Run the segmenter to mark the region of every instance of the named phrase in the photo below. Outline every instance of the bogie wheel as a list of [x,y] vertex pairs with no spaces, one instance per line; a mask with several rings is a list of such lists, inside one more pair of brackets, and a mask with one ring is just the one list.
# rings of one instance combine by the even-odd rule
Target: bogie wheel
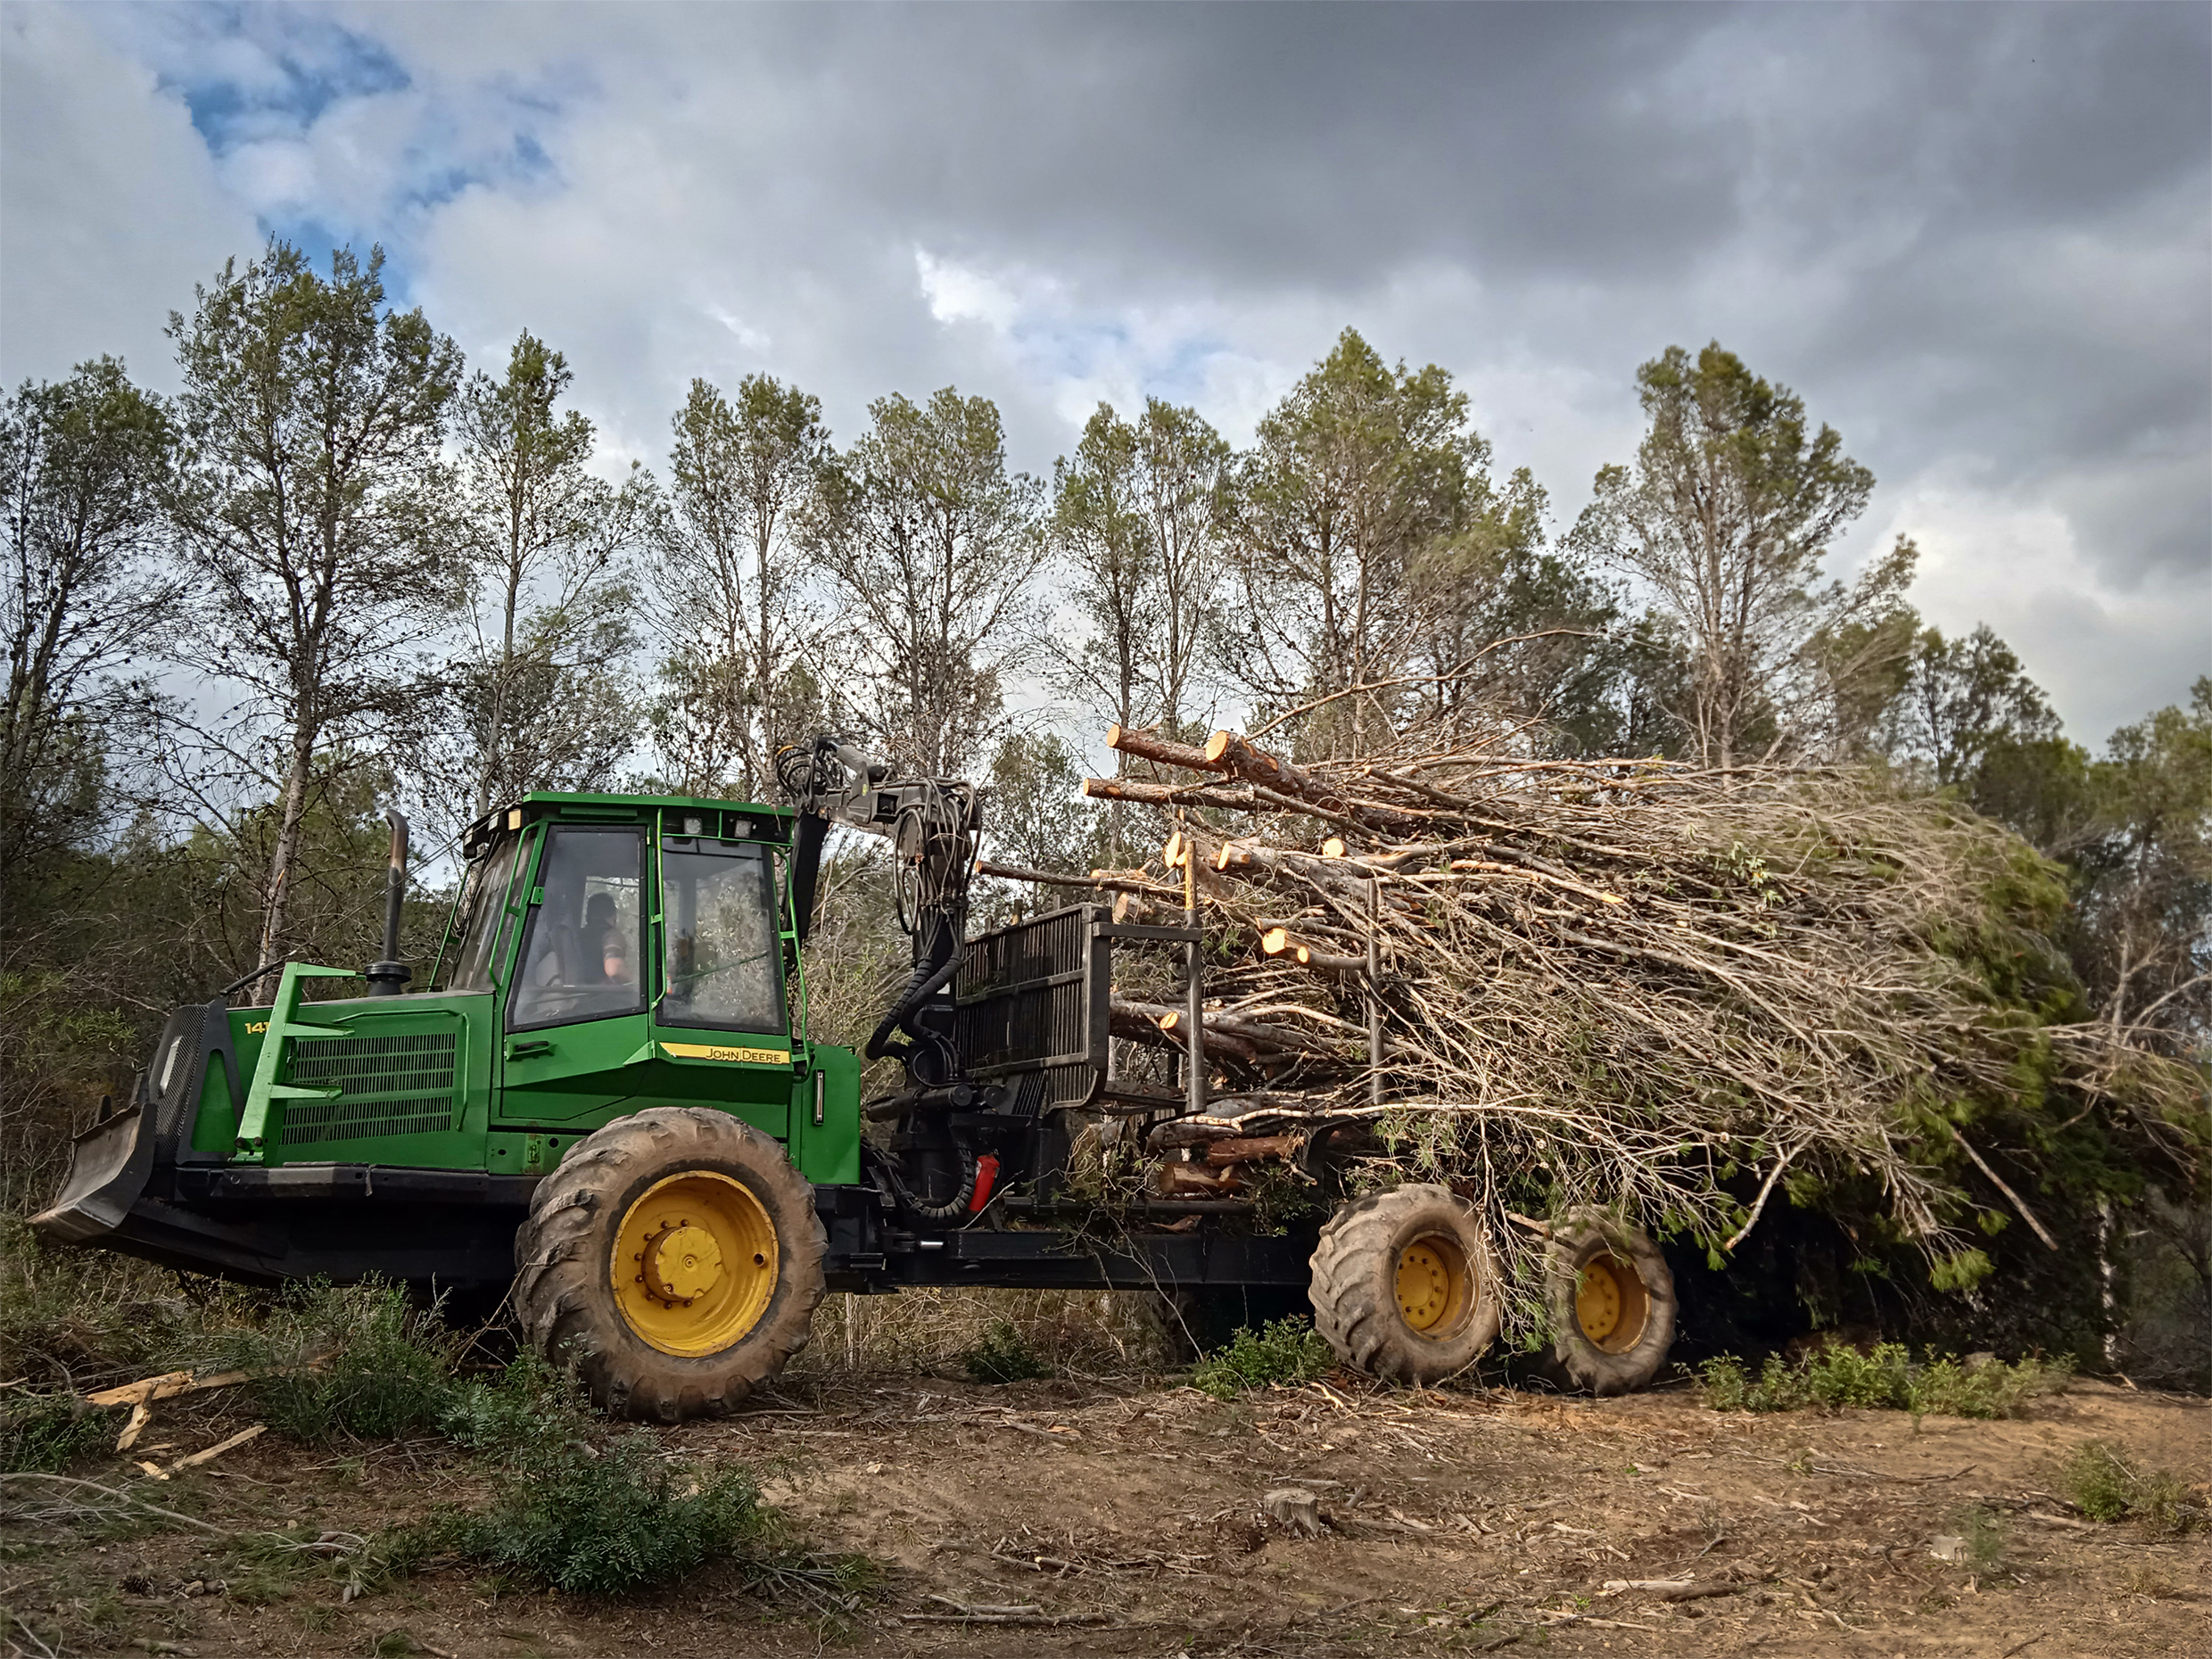
[[1466,1369],[1493,1343],[1499,1329],[1500,1312],[1494,1262],[1473,1210],[1445,1187],[1415,1184],[1347,1203],[1323,1229],[1312,1261],[1310,1294],[1316,1328],[1345,1365],[1378,1377],[1412,1383],[1430,1383]]
[[1553,1224],[1548,1265],[1547,1295],[1554,1340],[1554,1358],[1571,1382],[1602,1396],[1630,1392],[1649,1382],[1665,1363],[1675,1335],[1677,1304],[1671,1273],[1657,1246],[1643,1230],[1592,1211],[1576,1211]]
[[775,1141],[727,1113],[702,1108],[656,1108],[618,1120],[585,1137],[538,1187],[516,1242],[516,1310],[532,1343],[557,1363],[573,1363],[596,1401],[612,1414],[665,1422],[725,1414],[780,1370],[807,1340],[813,1313],[823,1292],[826,1238],[809,1186]]

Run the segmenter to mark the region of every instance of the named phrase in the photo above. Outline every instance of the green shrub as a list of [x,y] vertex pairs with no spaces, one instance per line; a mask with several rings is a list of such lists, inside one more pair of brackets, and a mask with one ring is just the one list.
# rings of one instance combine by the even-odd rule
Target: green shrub
[[574,1440],[547,1440],[519,1451],[501,1477],[490,1507],[432,1523],[419,1541],[489,1567],[526,1574],[562,1590],[608,1595],[664,1582],[770,1538],[775,1524],[749,1472],[736,1468],[697,1469],[667,1461],[651,1433],[636,1430],[596,1449]]
[[451,1405],[457,1390],[451,1375],[461,1339],[441,1325],[434,1314],[411,1308],[401,1287],[374,1281],[342,1288],[317,1280],[290,1288],[260,1324],[227,1333],[218,1346],[221,1364],[268,1374],[252,1384],[258,1410],[271,1427],[305,1442],[322,1444],[347,1437],[385,1439],[436,1424]]
[[2092,1520],[2109,1523],[2133,1517],[2155,1533],[2179,1536],[2204,1520],[2204,1506],[2180,1477],[2169,1470],[2144,1468],[2131,1463],[2104,1441],[2086,1441],[2078,1446],[2062,1473],[2063,1486],[2074,1505]]
[[986,1329],[982,1341],[962,1357],[969,1375],[978,1382],[1000,1384],[1052,1375],[1052,1366],[1037,1354],[1019,1330],[1007,1318],[995,1319]]
[[2092,1520],[2106,1523],[2117,1522],[2127,1515],[2135,1483],[2134,1472],[2110,1448],[2099,1441],[2084,1442],[2076,1449],[2065,1472],[2064,1482],[2068,1495],[2076,1506]]
[[1305,1318],[1292,1316],[1267,1324],[1258,1334],[1249,1327],[1238,1327],[1228,1344],[1202,1359],[1193,1374],[1193,1385],[1218,1399],[1228,1399],[1245,1390],[1273,1383],[1302,1384],[1324,1376],[1335,1364],[1334,1352]]
[[1913,1376],[1910,1406],[1914,1411],[1985,1419],[2012,1417],[2026,1401],[2042,1395],[2061,1391],[2071,1375],[2071,1364],[2064,1360],[2051,1362],[2030,1358],[2010,1365],[1993,1360],[1970,1366],[1949,1356],[1931,1359]]
[[0,1403],[0,1473],[59,1473],[106,1447],[113,1426],[106,1415],[70,1396],[17,1396]]
[[1701,1370],[1707,1402],[1715,1409],[1768,1412],[1812,1407],[1907,1407],[1911,1399],[1906,1349],[1895,1344],[1879,1344],[1867,1356],[1841,1346],[1828,1347],[1792,1366],[1779,1355],[1769,1355],[1755,1380],[1733,1356],[1708,1361]]
[[1916,1367],[1902,1344],[1879,1343],[1865,1355],[1843,1345],[1830,1345],[1793,1364],[1770,1354],[1755,1380],[1733,1356],[1709,1360],[1700,1368],[1705,1402],[1715,1410],[1767,1412],[1807,1408],[1889,1408],[1983,1418],[2010,1416],[2029,1399],[2062,1389],[2071,1371],[2069,1366],[2030,1358],[2010,1365],[1994,1360],[1970,1366],[1950,1357],[1934,1357]]
[[558,1370],[534,1350],[524,1349],[492,1378],[472,1378],[452,1384],[436,1422],[440,1432],[463,1448],[508,1463],[523,1459],[546,1440],[563,1441],[590,1438],[599,1424],[574,1374]]
[[1985,1506],[1977,1504],[1966,1506],[1953,1514],[1950,1523],[1965,1545],[1966,1564],[1977,1572],[1987,1572],[1997,1566],[2003,1557],[2007,1532],[2001,1519]]

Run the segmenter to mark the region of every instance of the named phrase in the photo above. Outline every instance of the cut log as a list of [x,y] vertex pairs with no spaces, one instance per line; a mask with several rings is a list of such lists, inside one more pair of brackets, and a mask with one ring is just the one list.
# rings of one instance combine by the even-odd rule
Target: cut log
[[1295,1134],[1283,1134],[1270,1136],[1224,1139],[1213,1143],[1207,1148],[1206,1160],[1209,1166],[1223,1167],[1272,1159],[1287,1159],[1296,1152],[1305,1137]]
[[1256,800],[1249,786],[1212,782],[1182,785],[1085,778],[1081,791],[1086,798],[1117,800],[1158,806],[1187,805],[1249,812],[1256,809]]
[[1369,833],[1399,831],[1424,826],[1430,815],[1419,810],[1351,799],[1341,790],[1278,757],[1260,749],[1237,733],[1217,730],[1209,739],[1203,753],[1213,768],[1252,786],[1256,804],[1314,813]]
[[1096,871],[1088,876],[1042,871],[978,859],[974,866],[977,874],[1036,884],[1160,896],[1173,895],[1176,890],[1164,885],[1137,878]]
[[1164,1163],[1159,1166],[1155,1184],[1160,1197],[1212,1197],[1231,1196],[1245,1191],[1245,1183],[1234,1171],[1213,1169],[1201,1163]]
[[1126,728],[1118,724],[1108,727],[1105,741],[1110,748],[1160,764],[1196,771],[1217,770],[1208,763],[1201,747],[1161,738],[1148,731]]
[[1293,937],[1286,929],[1279,927],[1268,929],[1261,935],[1261,949],[1269,957],[1284,958],[1318,972],[1335,975],[1366,975],[1366,959],[1326,951],[1314,943]]
[[1152,1152],[1206,1145],[1216,1140],[1238,1135],[1239,1127],[1234,1120],[1209,1116],[1178,1118],[1155,1125],[1146,1136],[1145,1151]]
[[1345,896],[1358,896],[1364,908],[1366,886],[1376,878],[1372,868],[1353,859],[1331,860],[1314,854],[1272,847],[1255,841],[1239,841],[1226,868],[1233,868],[1247,880],[1271,877],[1304,881],[1326,891]]
[[1134,892],[1123,891],[1115,899],[1111,918],[1116,923],[1133,926],[1181,926],[1186,913],[1178,903],[1172,908]]
[[1291,763],[1259,748],[1239,733],[1219,729],[1211,734],[1202,751],[1204,767],[1300,797],[1310,796],[1333,797],[1336,794]]
[[1368,970],[1365,958],[1329,953],[1302,944],[1295,949],[1295,959],[1300,966],[1325,974],[1335,976],[1364,976]]
[[1158,1014],[1170,1011],[1163,1007],[1138,1003],[1116,998],[1110,1003],[1110,1034],[1155,1047],[1181,1047],[1162,1032],[1158,1022]]
[[[1298,1029],[1263,1022],[1228,1013],[1209,1011],[1203,1022],[1209,1045],[1220,1036],[1240,1040],[1262,1049],[1322,1053],[1339,1058],[1344,1057],[1341,1046],[1326,1038]],[[1160,1019],[1161,1029],[1173,1036],[1180,1029],[1184,1015],[1177,1010]]]
[[1213,838],[1197,825],[1186,824],[1177,829],[1163,850],[1163,859],[1172,858],[1168,868],[1182,870],[1187,863],[1194,863],[1200,891],[1217,885],[1209,882],[1209,878],[1217,866],[1218,851]]
[[[1187,1046],[1176,1028],[1184,1018],[1184,1010],[1116,998],[1110,1004],[1111,1033],[1181,1048]],[[1262,1057],[1260,1048],[1247,1038],[1217,1031],[1210,1017],[1206,1026],[1206,1045],[1209,1053],[1217,1050],[1250,1064],[1258,1064]]]

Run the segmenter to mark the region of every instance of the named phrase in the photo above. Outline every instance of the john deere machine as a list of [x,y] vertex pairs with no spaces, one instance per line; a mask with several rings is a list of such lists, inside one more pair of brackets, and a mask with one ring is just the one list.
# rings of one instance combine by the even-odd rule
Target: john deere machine
[[[33,1224],[46,1241],[108,1248],[177,1267],[263,1283],[376,1275],[469,1300],[506,1296],[533,1343],[573,1364],[608,1410],[666,1421],[730,1410],[800,1349],[825,1290],[879,1293],[924,1283],[1135,1289],[1233,1303],[1310,1297],[1318,1325],[1349,1364],[1416,1380],[1464,1369],[1497,1335],[1489,1250],[1468,1208],[1440,1186],[1410,1185],[1344,1204],[1328,1222],[1270,1232],[1238,1197],[1142,1195],[1118,1205],[1110,1236],[1067,1190],[1073,1139],[1085,1122],[1155,1124],[1204,1110],[1205,1062],[1183,1055],[1171,1089],[1116,1075],[1110,1008],[1116,945],[1181,947],[1199,998],[1196,928],[1118,925],[1104,907],[1083,904],[970,937],[965,926],[980,821],[974,790],[959,781],[900,781],[851,742],[827,736],[780,757],[784,806],[659,796],[533,794],[484,816],[466,832],[466,869],[437,956],[418,989],[397,953],[406,825],[396,818],[384,958],[362,973],[289,961],[239,983],[276,982],[268,1004],[231,1008],[227,994],[174,1011],[129,1100],[78,1136],[64,1192]],[[887,836],[913,970],[863,1049],[901,1063],[901,1087],[863,1102],[863,1053],[810,1037],[805,964],[826,833],[834,821]],[[1597,1221],[1556,1237],[1580,1378],[1598,1387],[1629,1386],[1656,1369],[1672,1337],[1671,1283],[1649,1242]],[[1304,1138],[1298,1158],[1325,1192],[1333,1178],[1326,1131]],[[308,999],[310,984],[366,980],[365,995]]]

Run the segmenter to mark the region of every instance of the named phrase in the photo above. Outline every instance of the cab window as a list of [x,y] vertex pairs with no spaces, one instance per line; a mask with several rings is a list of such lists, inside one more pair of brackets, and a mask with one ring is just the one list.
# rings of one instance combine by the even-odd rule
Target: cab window
[[662,854],[665,989],[657,1023],[780,1035],[785,1029],[780,947],[770,857],[761,846],[700,841],[689,846],[664,844]]
[[543,900],[531,909],[509,1008],[509,1029],[642,1012],[645,1003],[642,941],[642,830],[556,827],[549,830],[538,879]]
[[480,991],[491,989],[491,975],[499,954],[492,948],[493,939],[502,934],[519,836],[509,834],[470,866],[466,879],[466,887],[461,905],[462,930],[449,988],[457,991]]

